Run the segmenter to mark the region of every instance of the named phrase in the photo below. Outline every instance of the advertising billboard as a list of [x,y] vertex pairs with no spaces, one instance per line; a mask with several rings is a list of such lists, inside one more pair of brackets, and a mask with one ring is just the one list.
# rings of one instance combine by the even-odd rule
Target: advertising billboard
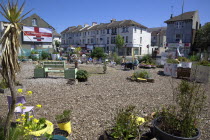
[[34,27],[23,26],[23,41],[30,42],[52,42],[52,29],[48,28],[44,28]]

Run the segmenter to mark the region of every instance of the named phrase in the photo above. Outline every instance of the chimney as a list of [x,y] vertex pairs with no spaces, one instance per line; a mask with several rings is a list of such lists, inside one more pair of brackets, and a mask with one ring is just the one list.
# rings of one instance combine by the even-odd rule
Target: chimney
[[170,19],[174,18],[173,17],[173,14],[172,13]]
[[92,26],[93,26],[97,25],[97,22],[92,22]]
[[85,27],[89,26],[89,24],[84,24],[84,28]]
[[111,19],[111,23],[115,22],[117,20],[115,19]]

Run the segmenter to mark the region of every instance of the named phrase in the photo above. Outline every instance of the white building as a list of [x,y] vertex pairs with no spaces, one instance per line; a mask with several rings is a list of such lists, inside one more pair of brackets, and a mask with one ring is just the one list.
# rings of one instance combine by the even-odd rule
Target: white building
[[135,56],[136,55],[142,55],[150,53],[151,55],[151,33],[148,32],[146,27],[132,20],[129,20],[117,21],[113,18],[110,23],[104,23],[98,24],[95,22],[92,23],[92,25],[85,24],[83,28],[81,25],[69,27],[63,31],[61,33],[61,45],[63,48],[67,48],[72,46],[75,47],[82,47],[84,51],[85,50],[91,50],[95,47],[103,47],[105,52],[108,53],[113,52],[116,50],[115,45],[116,36],[119,34],[120,35],[124,38],[126,51],[124,53],[124,48],[118,51],[119,55],[123,55],[126,53],[127,56],[131,56],[133,52]]

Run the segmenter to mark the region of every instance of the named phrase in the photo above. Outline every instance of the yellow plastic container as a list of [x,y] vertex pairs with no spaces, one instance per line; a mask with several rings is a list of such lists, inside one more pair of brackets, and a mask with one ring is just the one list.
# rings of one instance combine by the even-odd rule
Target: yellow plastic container
[[54,130],[53,125],[50,121],[46,120],[46,127],[44,129],[36,131],[29,132],[29,135],[40,136],[46,133],[48,134],[52,134],[53,130]]
[[69,121],[70,122],[63,123],[59,123],[58,125],[61,130],[65,130],[66,131],[70,134],[72,132],[71,129],[71,122]]

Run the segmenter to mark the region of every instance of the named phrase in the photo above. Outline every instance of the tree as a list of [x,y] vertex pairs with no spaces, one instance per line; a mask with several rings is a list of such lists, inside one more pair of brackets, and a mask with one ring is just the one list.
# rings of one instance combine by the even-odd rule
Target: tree
[[[124,40],[122,36],[121,35],[117,35],[116,39],[116,43],[115,43],[118,50],[124,46]],[[125,49],[124,52],[125,54]]]
[[2,44],[2,48],[1,49],[2,55],[0,59],[0,62],[2,66],[2,71],[1,73],[6,82],[9,86],[10,92],[11,90],[12,102],[9,111],[7,115],[6,122],[4,128],[4,136],[6,140],[10,139],[9,138],[9,132],[11,119],[12,119],[15,108],[16,98],[16,92],[14,86],[15,80],[16,82],[16,78],[15,74],[20,70],[20,67],[18,63],[18,53],[20,45],[19,38],[19,36],[21,32],[21,25],[20,21],[32,10],[23,15],[22,14],[25,3],[25,1],[19,8],[18,5],[18,0],[8,0],[7,4],[3,5],[5,4],[0,3],[1,10],[0,12],[3,17],[7,20],[8,20],[9,24],[5,30],[3,35],[0,41],[0,44]]
[[60,46],[60,41],[56,40],[55,39],[55,44],[57,50]]
[[105,56],[103,48],[99,47],[96,47],[91,54],[91,57],[96,57],[97,59],[105,57]]
[[201,48],[202,52],[203,51],[207,50],[210,45],[210,23],[207,23],[197,31],[195,41],[195,46]]

